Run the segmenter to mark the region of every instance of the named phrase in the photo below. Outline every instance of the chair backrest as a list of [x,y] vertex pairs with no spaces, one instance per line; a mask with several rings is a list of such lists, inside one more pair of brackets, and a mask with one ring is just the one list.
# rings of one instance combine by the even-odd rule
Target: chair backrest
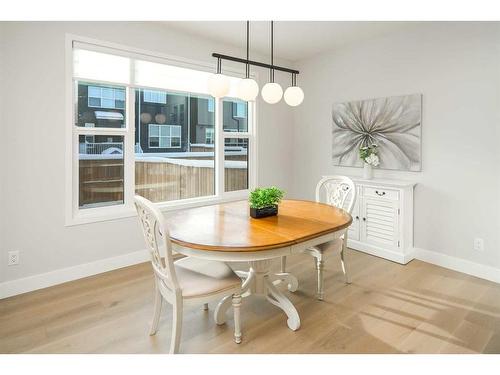
[[[136,195],[134,198],[136,210],[137,210],[143,234],[150,253],[152,265],[157,281],[162,281],[167,288],[174,292],[180,291],[180,289],[175,272],[172,253],[172,248],[168,230],[163,215],[155,205],[150,201],[143,197]],[[164,261],[162,258],[162,252],[164,255]]]
[[349,178],[345,176],[326,176],[319,181],[316,188],[316,201],[321,203],[321,196],[324,191],[325,203],[341,208],[350,213],[352,212],[356,197],[356,188],[354,182]]

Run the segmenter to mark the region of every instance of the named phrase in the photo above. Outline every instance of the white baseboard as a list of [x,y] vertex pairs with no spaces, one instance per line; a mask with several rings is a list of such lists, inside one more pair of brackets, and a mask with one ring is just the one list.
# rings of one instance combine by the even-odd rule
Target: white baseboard
[[379,257],[393,261],[398,263],[405,264],[412,260],[415,256],[414,251],[410,251],[405,254],[401,251],[395,251],[388,249],[386,249],[364,243],[356,240],[348,239],[348,247],[357,250]]
[[[45,273],[0,283],[0,299],[44,288],[113,270],[145,262],[149,260],[149,255],[147,250],[141,250],[132,253],[75,266],[56,270]],[[500,283],[500,269],[443,254],[436,252],[418,248],[414,248],[414,251],[404,256],[389,252],[372,251],[368,249],[359,250],[394,261],[405,264],[413,258],[494,282]]]
[[498,283],[500,283],[500,268],[493,267],[477,263],[463,259],[424,249],[418,248],[414,248],[405,254],[377,247],[367,245],[358,241],[348,239],[348,247],[365,252],[369,254],[393,261],[398,263],[405,264],[414,259],[416,259],[443,267],[484,279]]
[[500,283],[500,269],[485,265],[476,263],[470,261],[440,253],[419,248],[415,248],[415,259],[416,259],[430,263],[443,267],[484,279],[498,283]]
[[109,271],[137,264],[148,261],[149,257],[147,250],[142,250],[126,254],[119,256],[100,260],[71,267],[56,270],[23,278],[0,283],[0,299],[36,290],[90,276]]

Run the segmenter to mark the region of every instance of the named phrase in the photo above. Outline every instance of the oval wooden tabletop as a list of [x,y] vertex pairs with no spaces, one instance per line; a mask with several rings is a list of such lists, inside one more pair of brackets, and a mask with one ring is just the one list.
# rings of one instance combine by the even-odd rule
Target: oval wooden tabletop
[[206,206],[178,211],[166,217],[171,239],[176,244],[195,249],[217,251],[250,251],[267,250],[286,246],[301,242],[346,228],[351,224],[352,218],[346,211],[325,204],[308,201],[294,200],[283,200],[279,206],[279,212],[277,216],[256,219],[249,217],[249,206],[247,201],[240,201]]

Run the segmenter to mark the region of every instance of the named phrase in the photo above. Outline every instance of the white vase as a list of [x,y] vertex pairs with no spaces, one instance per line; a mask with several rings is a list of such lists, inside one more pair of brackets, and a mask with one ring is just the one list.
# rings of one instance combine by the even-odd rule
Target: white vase
[[370,165],[366,163],[364,163],[363,174],[363,178],[369,180],[373,178],[373,169],[372,165]]

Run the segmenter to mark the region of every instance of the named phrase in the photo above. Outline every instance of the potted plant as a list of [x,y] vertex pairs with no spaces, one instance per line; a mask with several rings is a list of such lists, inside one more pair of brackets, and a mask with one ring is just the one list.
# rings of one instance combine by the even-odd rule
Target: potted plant
[[278,211],[278,204],[284,196],[284,191],[283,191],[276,187],[270,187],[268,188],[258,188],[252,191],[249,196],[250,210],[250,216],[254,218],[260,218],[277,215]]
[[377,153],[377,144],[371,144],[373,145],[362,147],[360,148],[359,153],[360,158],[363,160],[364,164],[363,176],[365,179],[369,179],[373,178],[373,167],[378,166],[380,162]]

